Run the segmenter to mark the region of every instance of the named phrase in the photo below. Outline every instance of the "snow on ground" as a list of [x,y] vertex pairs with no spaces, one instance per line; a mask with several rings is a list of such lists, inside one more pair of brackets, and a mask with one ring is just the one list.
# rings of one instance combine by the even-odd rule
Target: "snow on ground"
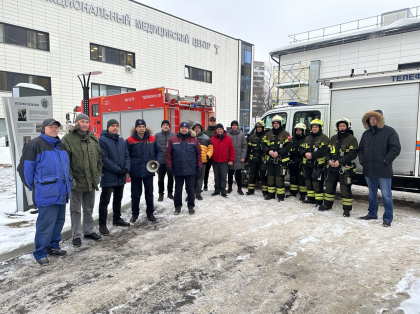
[[[226,313],[394,313],[418,314],[420,307],[420,233],[419,194],[394,192],[395,218],[391,228],[383,228],[380,221],[363,221],[355,218],[367,214],[367,188],[354,186],[355,206],[350,218],[342,218],[341,201],[338,197],[332,210],[320,213],[310,205],[303,205],[291,197],[279,204],[275,201],[263,202],[259,190],[255,196],[240,196],[234,191],[227,199],[210,196],[212,190],[203,193],[204,201],[196,203],[196,215],[188,216],[185,203],[179,216],[173,215],[173,202],[167,198],[161,203],[155,202],[157,223],[150,223],[143,217],[129,228],[110,227],[111,235],[98,242],[83,240],[82,248],[74,248],[69,241],[64,241],[62,247],[70,252],[65,259],[53,259],[49,268],[39,268],[30,254],[0,264],[0,291],[5,301],[0,303],[0,311],[50,313],[64,311],[68,313],[137,313],[141,312]],[[21,213],[15,216],[14,178],[10,167],[2,167],[0,171],[0,253],[33,241],[36,215]],[[130,184],[125,187],[124,202],[130,202]],[[7,160],[7,149],[0,147],[0,160]],[[145,203],[141,200],[141,215],[145,216]],[[130,210],[123,212],[123,219],[130,219]],[[157,180],[155,176],[155,200],[157,197]],[[98,198],[94,212],[97,217]],[[66,227],[71,224],[67,216]],[[384,209],[380,206],[380,216]]]

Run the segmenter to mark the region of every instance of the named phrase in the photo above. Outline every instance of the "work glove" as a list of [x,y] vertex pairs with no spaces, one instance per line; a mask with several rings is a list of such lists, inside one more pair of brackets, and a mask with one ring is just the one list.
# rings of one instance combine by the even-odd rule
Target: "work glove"
[[127,174],[129,170],[127,168],[124,168],[120,169],[117,173],[119,177],[123,177]]
[[167,173],[168,177],[172,177],[173,176],[173,172],[172,168],[167,168]]
[[202,168],[198,168],[197,171],[197,177],[200,177],[198,178],[202,177],[203,171],[203,169]]
[[73,178],[71,178],[71,189],[76,189],[76,180]]

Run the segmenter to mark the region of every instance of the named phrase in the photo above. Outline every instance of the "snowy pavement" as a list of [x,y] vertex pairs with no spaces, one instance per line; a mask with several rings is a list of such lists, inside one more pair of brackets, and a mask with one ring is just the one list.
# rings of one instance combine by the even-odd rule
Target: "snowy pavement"
[[[211,191],[203,193],[204,201],[196,201],[196,215],[188,215],[185,204],[179,216],[173,215],[173,202],[167,198],[161,203],[155,202],[157,222],[152,223],[143,217],[129,228],[110,227],[111,235],[98,242],[83,240],[82,248],[74,248],[68,240],[61,245],[69,252],[65,258],[51,259],[51,266],[40,268],[29,254],[0,264],[0,313],[233,313],[395,313],[418,314],[420,310],[420,214],[418,207],[420,195],[394,191],[395,218],[391,228],[383,228],[380,221],[364,221],[356,218],[367,213],[367,188],[354,186],[355,202],[350,218],[342,218],[341,199],[337,199],[331,212],[317,212],[313,206],[299,203],[296,199],[288,198],[285,202],[263,201],[259,190],[255,196],[240,196],[234,191],[227,200],[219,196],[211,197]],[[13,179],[10,168],[0,168],[1,203],[0,216],[0,249],[4,250],[17,245],[33,241],[35,215],[27,214],[17,218],[9,217],[15,207]],[[15,228],[10,223],[28,221]],[[125,211],[122,218],[129,219],[131,212]],[[126,186],[124,198],[129,197],[129,186]],[[143,200],[141,214],[145,217]],[[4,151],[0,151],[0,161],[4,156]]]

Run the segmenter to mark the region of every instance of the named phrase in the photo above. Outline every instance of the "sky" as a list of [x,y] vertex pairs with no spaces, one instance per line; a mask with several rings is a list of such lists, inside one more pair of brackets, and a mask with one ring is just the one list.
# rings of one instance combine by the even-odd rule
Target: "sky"
[[[255,45],[254,61],[269,61],[269,52],[279,47],[288,45],[290,41],[289,35],[295,34],[379,15],[383,13],[406,8],[412,8],[420,5],[419,1],[409,0],[402,0],[398,1],[392,0],[354,0],[350,1],[336,0],[287,0],[261,0],[257,1],[221,0],[204,1],[182,0],[135,0],[141,3],[232,37],[241,39]],[[420,6],[418,12],[420,16]]]

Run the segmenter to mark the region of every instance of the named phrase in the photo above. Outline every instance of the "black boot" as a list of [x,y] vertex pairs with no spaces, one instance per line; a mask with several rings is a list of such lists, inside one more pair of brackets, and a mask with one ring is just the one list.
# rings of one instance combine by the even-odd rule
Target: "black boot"
[[263,191],[262,193],[264,197],[268,195],[268,191]]
[[228,189],[226,192],[228,194],[230,194],[232,191],[232,184],[229,184]]
[[179,206],[175,208],[174,214],[176,215],[180,214],[181,210],[181,206]]
[[172,193],[168,193],[167,198],[168,196],[168,198],[173,200],[174,198],[173,194]]
[[189,214],[191,215],[195,213],[194,206],[188,205]]
[[159,195],[158,202],[162,202],[164,197],[164,194],[163,193],[159,193]]
[[343,213],[343,217],[350,217],[350,211],[348,210],[344,210]]
[[315,204],[315,200],[313,199],[309,199],[309,198],[305,200],[301,203],[310,204]]
[[255,190],[251,189],[253,190],[248,190],[246,193],[246,195],[254,195]]
[[130,225],[130,223],[124,221],[123,219],[119,218],[114,220],[113,221],[113,225],[116,226],[129,227]]
[[333,207],[325,205],[321,204],[320,204],[318,208],[319,211],[327,211],[331,209]]
[[306,194],[300,194],[300,196],[299,201],[304,202],[306,197]]
[[284,194],[282,195],[278,195],[277,198],[278,198],[278,202],[280,202],[284,201]]
[[109,234],[109,230],[108,230],[106,225],[99,225],[99,231],[102,235],[107,236],[109,236],[110,232]]
[[273,193],[269,193],[263,198],[266,200],[270,200],[275,198],[275,194]]

